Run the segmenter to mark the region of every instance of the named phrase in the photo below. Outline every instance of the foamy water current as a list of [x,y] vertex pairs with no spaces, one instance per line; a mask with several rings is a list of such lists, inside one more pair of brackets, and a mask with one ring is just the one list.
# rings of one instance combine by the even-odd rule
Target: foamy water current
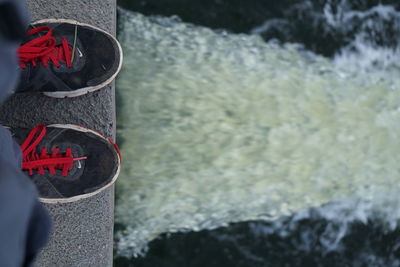
[[[116,248],[119,255],[127,256],[136,255],[146,250],[147,243],[163,233],[216,228],[234,222],[261,220],[276,222],[266,228],[256,228],[257,233],[275,231],[282,235],[289,231],[287,227],[282,227],[279,218],[291,215],[291,226],[315,213],[328,222],[324,234],[319,239],[325,251],[337,250],[351,223],[358,222],[365,224],[371,220],[381,222],[384,231],[397,231],[400,209],[399,183],[400,179],[400,92],[399,49],[395,47],[378,47],[362,37],[362,33],[332,59],[316,55],[297,44],[279,44],[275,41],[266,42],[256,35],[231,34],[185,23],[176,17],[147,17],[136,13],[120,10],[119,38],[125,52],[125,63],[117,83],[118,97],[118,134],[122,149],[123,167],[117,186],[116,222],[125,226],[124,230],[118,231]],[[339,17],[328,7],[324,14],[329,25],[339,25]],[[388,7],[380,6],[375,8],[380,16],[399,16],[397,11]],[[267,22],[252,31],[257,34],[269,29]],[[340,20],[345,22],[352,16],[367,16],[371,9],[361,14],[353,13]]]

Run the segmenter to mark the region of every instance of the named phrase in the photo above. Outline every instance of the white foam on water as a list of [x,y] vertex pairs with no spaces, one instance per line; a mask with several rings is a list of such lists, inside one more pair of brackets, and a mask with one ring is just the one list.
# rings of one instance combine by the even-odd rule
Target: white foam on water
[[[400,68],[400,36],[393,36],[398,40],[391,46],[378,45],[374,42],[377,37],[377,33],[383,33],[388,32],[387,23],[392,22],[394,28],[400,29],[400,12],[396,11],[394,7],[390,6],[378,5],[366,11],[342,11],[337,13],[335,19],[329,11],[325,10],[325,15],[329,24],[337,28],[348,31],[354,30],[355,27],[359,27],[357,34],[350,44],[345,47],[335,56],[334,61],[338,66],[345,67],[350,67],[360,69],[374,68],[376,70],[387,69],[393,67]],[[390,32],[386,34],[394,34]]]
[[256,219],[272,220],[287,215],[295,214],[294,218],[309,216],[310,208],[316,206],[319,213],[334,223],[321,238],[328,251],[339,248],[341,239],[346,233],[348,223],[355,220],[364,222],[373,217],[384,221],[388,230],[396,229],[400,214],[398,188],[400,176],[400,107],[399,72],[393,65],[378,73],[370,68],[361,71],[334,63],[330,60],[301,50],[298,45],[266,43],[257,36],[217,33],[209,29],[186,24],[176,19],[147,17],[134,13],[121,11],[120,39],[125,53],[125,63],[117,85],[121,101],[118,105],[118,135],[122,143],[123,168],[117,186],[116,221],[127,226],[126,230],[118,233],[118,254],[127,256],[139,254],[146,250],[147,243],[162,233],[216,228],[234,222]]
[[[348,45],[344,46],[334,57],[334,63],[340,67],[357,69],[358,71],[373,68],[376,70],[389,68],[394,66],[400,68],[400,12],[390,5],[379,4],[363,11],[351,9],[350,0],[343,0],[339,1],[327,1],[323,7],[323,11],[321,14],[311,1],[305,1],[287,8],[293,17],[298,13],[311,13],[314,20],[309,23],[321,23],[321,39],[325,34],[329,34],[348,36],[351,40]],[[290,35],[288,27],[292,22],[287,18],[270,18],[261,25],[256,27],[249,32],[252,34],[262,34],[271,31],[279,31],[286,35]],[[380,40],[381,44],[376,44],[377,40]]]

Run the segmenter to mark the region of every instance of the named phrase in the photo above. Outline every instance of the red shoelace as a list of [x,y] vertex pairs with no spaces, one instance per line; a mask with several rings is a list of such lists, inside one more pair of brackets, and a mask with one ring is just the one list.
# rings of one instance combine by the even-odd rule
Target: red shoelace
[[[29,175],[33,175],[33,170],[38,170],[39,174],[43,176],[45,169],[49,170],[50,174],[55,174],[55,170],[62,170],[62,176],[67,176],[69,171],[73,168],[74,161],[82,160],[88,158],[86,157],[73,158],[71,147],[66,149],[65,153],[59,153],[59,148],[54,148],[50,154],[48,154],[46,148],[42,148],[41,152],[40,154],[36,153],[36,148],[45,135],[46,133],[46,127],[43,125],[38,125],[31,131],[25,140],[20,147],[23,153],[23,157],[22,170],[29,170]],[[40,132],[35,140],[34,139],[39,131]]]
[[52,33],[52,28],[45,26],[41,26],[28,31],[27,34],[31,36],[36,34],[45,33],[47,34],[43,35],[36,38],[20,46],[18,50],[18,56],[20,60],[20,68],[26,68],[26,63],[31,63],[35,67],[39,60],[45,68],[48,64],[49,59],[56,67],[60,67],[60,61],[65,61],[68,68],[71,67],[71,62],[72,48],[68,44],[67,40],[63,37],[61,45],[56,45],[56,40]]

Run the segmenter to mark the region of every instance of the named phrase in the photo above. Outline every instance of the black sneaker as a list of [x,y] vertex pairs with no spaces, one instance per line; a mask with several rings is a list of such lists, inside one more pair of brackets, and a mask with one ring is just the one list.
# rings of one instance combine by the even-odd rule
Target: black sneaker
[[90,25],[71,20],[59,19],[49,19],[37,21],[31,24],[30,28],[18,51],[18,55],[20,60],[21,76],[21,81],[16,92],[41,92],[48,96],[61,98],[64,97],[76,97],[99,89],[112,82],[120,70],[122,63],[122,49],[115,37],[101,29]]
[[20,146],[23,154],[22,170],[28,174],[37,187],[40,196],[40,200],[47,203],[62,203],[75,201],[92,196],[109,187],[116,181],[120,170],[120,157],[118,148],[112,141],[93,131],[76,125],[65,125],[57,124],[48,126],[39,125],[32,130],[20,128],[11,128],[12,136]]

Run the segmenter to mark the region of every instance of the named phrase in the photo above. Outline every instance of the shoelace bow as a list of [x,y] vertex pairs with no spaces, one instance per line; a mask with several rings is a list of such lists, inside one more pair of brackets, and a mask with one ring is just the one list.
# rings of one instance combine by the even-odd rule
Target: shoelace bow
[[56,40],[52,33],[52,29],[46,26],[42,26],[29,30],[27,33],[27,35],[31,36],[40,32],[46,32],[46,34],[38,37],[20,46],[18,50],[18,56],[20,60],[20,68],[26,68],[26,63],[31,63],[35,67],[39,60],[45,68],[48,64],[49,59],[56,67],[60,66],[60,61],[65,61],[68,68],[72,67],[71,61],[72,49],[65,38],[62,39],[62,45],[56,45]]
[[[23,157],[22,170],[29,170],[29,175],[33,175],[33,170],[38,170],[39,174],[43,176],[45,169],[49,170],[51,174],[55,174],[55,169],[62,170],[62,176],[67,176],[69,171],[73,168],[74,161],[86,159],[88,158],[86,157],[73,158],[72,152],[72,148],[67,148],[65,153],[59,153],[59,148],[54,148],[50,155],[48,154],[46,148],[42,148],[41,152],[40,154],[36,153],[36,148],[45,135],[46,133],[46,127],[43,125],[39,125],[30,132],[25,140],[20,147],[23,153]],[[36,135],[40,130],[40,132],[35,140],[33,140]]]

